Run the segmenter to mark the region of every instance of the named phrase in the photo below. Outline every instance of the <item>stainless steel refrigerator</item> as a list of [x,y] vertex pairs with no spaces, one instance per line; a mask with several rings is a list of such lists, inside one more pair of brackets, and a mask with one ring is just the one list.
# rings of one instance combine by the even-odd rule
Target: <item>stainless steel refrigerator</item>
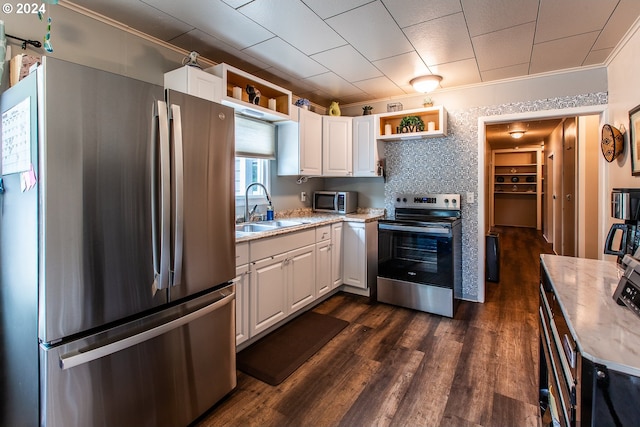
[[231,282],[235,275],[234,204],[234,112],[230,108],[130,78],[46,57],[38,70],[0,96],[2,119],[2,184],[0,191],[0,378],[2,386],[0,425],[93,426],[182,426],[193,421],[235,387],[235,290]]

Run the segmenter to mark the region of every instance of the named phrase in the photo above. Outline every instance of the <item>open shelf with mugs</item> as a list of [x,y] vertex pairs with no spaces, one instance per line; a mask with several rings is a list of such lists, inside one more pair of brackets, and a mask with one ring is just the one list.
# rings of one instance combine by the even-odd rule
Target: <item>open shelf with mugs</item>
[[490,203],[490,214],[491,226],[499,225],[531,227],[541,229],[542,182],[542,149],[537,147],[514,149],[496,149],[491,151],[491,171],[489,191]]
[[376,139],[384,141],[395,141],[409,139],[431,138],[436,137],[442,137],[447,135],[447,124],[446,111],[443,106],[434,106],[432,107],[376,114]]

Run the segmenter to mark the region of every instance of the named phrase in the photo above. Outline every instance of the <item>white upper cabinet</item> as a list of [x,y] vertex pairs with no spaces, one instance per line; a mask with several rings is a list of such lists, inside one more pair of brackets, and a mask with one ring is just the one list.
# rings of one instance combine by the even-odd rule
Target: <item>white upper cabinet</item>
[[298,122],[292,121],[279,123],[277,129],[278,148],[277,157],[277,167],[278,175],[293,175],[320,176],[322,172],[322,116],[311,111],[292,106],[294,117],[298,118]]
[[352,142],[352,117],[336,116],[322,116],[322,146],[323,150],[322,171],[322,176],[353,176],[353,164],[352,157],[353,153]]
[[360,177],[374,177],[382,175],[382,165],[380,164],[384,148],[382,142],[376,140],[375,131],[375,121],[376,117],[372,115],[364,115],[366,116],[353,117],[353,176]]
[[165,73],[164,78],[164,88],[170,89],[216,102],[220,103],[222,94],[222,79],[219,77],[192,66],[182,66],[184,67]]

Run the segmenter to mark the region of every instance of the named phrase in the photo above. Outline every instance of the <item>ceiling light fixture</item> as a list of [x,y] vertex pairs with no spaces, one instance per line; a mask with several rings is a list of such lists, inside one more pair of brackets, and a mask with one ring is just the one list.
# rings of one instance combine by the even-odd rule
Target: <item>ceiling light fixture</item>
[[520,130],[509,131],[510,136],[514,139],[519,139],[523,137],[525,133],[524,131]]
[[433,74],[416,77],[412,79],[410,83],[416,91],[424,93],[430,92],[436,89],[442,80],[442,76]]

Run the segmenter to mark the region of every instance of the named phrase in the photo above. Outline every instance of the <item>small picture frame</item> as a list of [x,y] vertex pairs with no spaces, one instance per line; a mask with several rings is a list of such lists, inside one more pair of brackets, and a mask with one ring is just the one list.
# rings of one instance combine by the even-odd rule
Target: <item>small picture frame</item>
[[640,176],[640,104],[633,109],[629,113],[630,126],[629,127],[629,139],[631,158],[632,176]]

